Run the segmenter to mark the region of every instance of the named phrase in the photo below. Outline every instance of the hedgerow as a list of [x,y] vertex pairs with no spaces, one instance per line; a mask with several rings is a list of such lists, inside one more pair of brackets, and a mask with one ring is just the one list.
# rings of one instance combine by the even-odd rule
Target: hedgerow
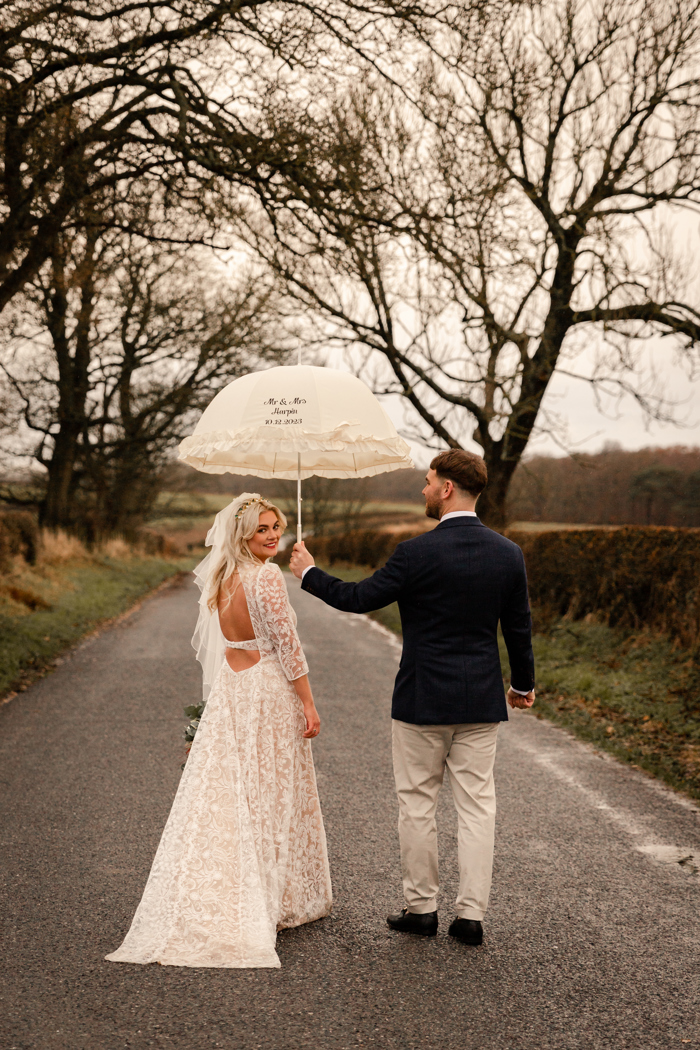
[[[576,620],[592,614],[610,626],[637,629],[644,627],[662,632],[691,648],[700,643],[700,530],[656,527],[627,527],[607,530],[589,529],[542,532],[508,532],[508,536],[522,548],[526,561],[531,599],[540,617],[563,616]],[[318,561],[331,565],[338,563],[376,568],[385,563],[399,542],[419,534],[414,531],[396,533],[362,530],[308,540],[308,544]]]
[[[317,561],[330,565],[338,563],[356,566],[363,566],[375,569],[384,564],[392,554],[398,543],[420,534],[414,530],[396,533],[373,530],[359,530],[350,532],[309,539],[307,545]],[[288,564],[291,548],[291,544],[285,551],[281,552],[277,559],[280,564]]]
[[628,527],[611,530],[578,530],[535,533],[513,532],[508,535],[523,549],[527,567],[531,601],[542,613],[579,619],[592,613],[610,626],[637,629],[644,627],[662,632],[692,648],[700,642],[700,530],[653,527]]

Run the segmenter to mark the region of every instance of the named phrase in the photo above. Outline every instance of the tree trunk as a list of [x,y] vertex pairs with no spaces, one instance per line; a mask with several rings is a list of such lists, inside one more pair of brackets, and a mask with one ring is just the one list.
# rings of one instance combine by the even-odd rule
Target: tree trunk
[[489,477],[488,484],[478,500],[477,511],[480,519],[491,528],[497,531],[503,531],[507,525],[506,502],[509,486],[517,465],[517,461],[505,461],[497,457],[498,451],[492,459],[487,453],[485,459]]
[[66,528],[71,525],[70,516],[69,497],[72,485],[80,426],[75,414],[75,400],[74,363],[71,353],[67,325],[68,301],[68,287],[65,254],[60,241],[56,239],[50,249],[52,264],[52,286],[45,299],[47,326],[52,339],[58,370],[58,407],[57,411],[58,431],[54,436],[51,460],[47,465],[48,475],[47,493],[40,514],[41,524],[51,529]]
[[581,235],[574,231],[570,236],[570,242],[561,249],[550,292],[550,306],[537,351],[527,362],[523,372],[520,395],[510,414],[503,436],[497,441],[491,439],[486,421],[480,422],[474,432],[474,439],[481,444],[489,476],[489,483],[479,499],[479,514],[481,519],[492,528],[501,531],[507,526],[506,501],[510,482],[526,450],[536,423],[542,401],[555,370],[564,340],[572,324],[573,315],[569,306],[573,288],[573,268],[575,260],[575,247]]
[[[59,376],[58,385],[59,400],[57,413],[58,431],[54,437],[54,446],[48,469],[48,488],[40,516],[42,524],[49,528],[71,528],[76,520],[71,498],[75,483],[76,464],[79,454],[79,441],[86,417],[86,402],[89,386],[90,344],[89,336],[94,304],[95,286],[94,282],[95,250],[98,233],[97,227],[88,227],[84,259],[78,277],[80,292],[80,306],[74,331],[69,338],[67,326],[69,279],[66,263],[67,251],[59,239],[52,246],[52,287],[45,304],[47,326],[52,339]],[[75,342],[75,350],[71,353],[71,337]]]
[[40,518],[42,525],[51,529],[68,528],[75,524],[71,504],[71,495],[78,451],[78,442],[80,427],[64,421],[55,439],[51,460],[48,466],[48,481],[46,494],[41,510]]

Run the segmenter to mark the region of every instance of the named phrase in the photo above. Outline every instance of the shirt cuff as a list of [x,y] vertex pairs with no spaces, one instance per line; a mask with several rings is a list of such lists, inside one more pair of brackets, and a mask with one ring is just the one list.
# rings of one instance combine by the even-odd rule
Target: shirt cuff
[[301,577],[301,581],[303,581],[304,577],[309,570],[316,566],[311,565],[313,566],[307,566],[303,571]]
[[519,695],[525,696],[529,695],[527,694],[533,690],[530,690],[524,691],[516,688],[511,685],[510,687],[513,692]]

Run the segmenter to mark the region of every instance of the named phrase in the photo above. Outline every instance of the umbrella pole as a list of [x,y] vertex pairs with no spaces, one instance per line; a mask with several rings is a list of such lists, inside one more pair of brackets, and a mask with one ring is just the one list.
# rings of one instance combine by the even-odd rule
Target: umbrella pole
[[[301,544],[302,540],[301,507],[302,498],[301,495],[301,456],[298,452],[297,459],[298,470],[297,485],[297,542]],[[301,343],[298,341],[297,354],[298,359],[297,362],[298,366],[301,366],[302,360],[301,347]]]
[[302,504],[301,489],[301,456],[299,452],[297,458],[298,463],[297,492],[297,542],[302,543],[301,502]]

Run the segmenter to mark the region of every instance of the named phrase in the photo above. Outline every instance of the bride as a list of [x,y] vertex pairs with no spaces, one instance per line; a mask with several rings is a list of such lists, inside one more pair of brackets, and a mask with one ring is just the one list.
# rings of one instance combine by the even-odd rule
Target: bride
[[213,549],[195,571],[201,592],[199,617],[193,643],[204,672],[205,708],[142,898],[122,946],[106,958],[110,961],[208,967],[280,967],[275,949],[276,931],[313,921],[330,914],[332,896],[325,837],[316,784],[310,739],[318,735],[320,724],[308,679],[308,669],[296,630],[296,621],[279,567],[267,562],[276,552],[286,519],[276,506],[256,494],[244,493],[217,515],[205,543]]

